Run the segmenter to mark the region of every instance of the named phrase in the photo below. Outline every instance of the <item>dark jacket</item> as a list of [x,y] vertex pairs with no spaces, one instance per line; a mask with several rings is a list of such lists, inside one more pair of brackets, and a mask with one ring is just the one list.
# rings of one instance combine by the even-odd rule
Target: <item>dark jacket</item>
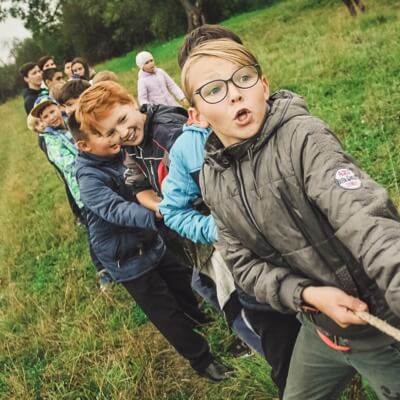
[[101,157],[86,153],[79,153],[76,162],[76,175],[78,182],[82,201],[85,207],[90,239],[95,254],[116,282],[128,281],[136,278],[157,267],[158,263],[165,251],[165,244],[157,233],[154,221],[154,213],[148,210],[132,201],[132,197],[125,184],[123,174],[125,170],[122,161],[122,153],[109,157]]
[[[131,186],[134,193],[153,188],[161,198],[161,184],[166,175],[168,156],[170,149],[176,140],[182,133],[182,129],[187,120],[187,111],[180,107],[172,107],[160,105],[152,105],[146,104],[141,107],[140,111],[146,114],[146,120],[144,128],[144,137],[143,141],[140,145],[125,147],[129,157],[127,162],[128,170],[126,174],[126,183]],[[138,177],[138,171],[135,165],[139,167],[142,178]]]
[[[201,180],[204,198],[216,219],[223,256],[232,269],[235,280],[246,292],[256,297],[259,302],[267,302],[280,312],[300,311],[302,289],[309,285],[335,286],[365,301],[371,313],[400,326],[400,298],[400,221],[399,216],[386,191],[355,165],[351,157],[344,152],[339,142],[324,122],[309,115],[303,99],[286,90],[271,96],[267,117],[260,131],[255,137],[225,149],[215,134],[211,134],[206,145],[206,157]],[[369,326],[352,326],[344,330],[323,314],[319,313],[313,316],[313,321],[327,332],[341,337],[359,341],[364,339],[367,347],[372,348],[392,340]]]
[[29,114],[33,107],[35,102],[38,97],[48,93],[48,89],[42,89],[37,90],[26,87],[23,91],[22,95],[24,99],[24,108],[26,112],[26,114]]

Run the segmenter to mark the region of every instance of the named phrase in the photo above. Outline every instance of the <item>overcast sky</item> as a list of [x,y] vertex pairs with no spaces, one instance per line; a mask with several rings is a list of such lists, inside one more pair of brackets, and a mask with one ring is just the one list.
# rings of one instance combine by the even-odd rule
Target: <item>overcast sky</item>
[[9,56],[10,45],[13,38],[22,39],[31,36],[29,31],[25,29],[21,21],[13,18],[7,18],[5,21],[0,23],[0,62],[5,63],[12,62]]

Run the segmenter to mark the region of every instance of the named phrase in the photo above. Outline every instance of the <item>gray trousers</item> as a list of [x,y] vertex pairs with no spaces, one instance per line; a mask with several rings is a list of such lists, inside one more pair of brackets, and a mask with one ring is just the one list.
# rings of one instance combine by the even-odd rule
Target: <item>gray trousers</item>
[[311,323],[306,321],[301,328],[295,346],[292,357],[284,396],[284,400],[337,400],[356,372],[367,380],[380,399],[395,400],[400,400],[400,342],[376,350],[365,352],[341,352],[330,348],[322,342],[315,332],[315,328]]

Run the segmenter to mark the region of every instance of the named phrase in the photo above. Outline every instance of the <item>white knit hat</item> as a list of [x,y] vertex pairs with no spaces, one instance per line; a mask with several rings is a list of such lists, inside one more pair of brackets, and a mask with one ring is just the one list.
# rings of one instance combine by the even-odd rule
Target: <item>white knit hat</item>
[[142,69],[146,62],[152,59],[153,59],[153,57],[151,53],[146,51],[142,51],[136,55],[136,63],[139,68]]

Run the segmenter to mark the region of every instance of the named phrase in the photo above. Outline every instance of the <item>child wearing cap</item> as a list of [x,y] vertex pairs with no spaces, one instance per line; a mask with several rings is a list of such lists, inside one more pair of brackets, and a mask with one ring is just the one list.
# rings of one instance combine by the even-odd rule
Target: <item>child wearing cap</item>
[[78,152],[76,148],[72,137],[62,116],[61,109],[55,99],[45,94],[37,99],[31,112],[31,116],[39,119],[47,126],[40,135],[39,142],[40,147],[45,153],[50,163],[54,165],[61,174],[78,208],[81,209],[83,206],[80,199],[79,190],[74,173],[73,167]]
[[186,106],[188,105],[184,94],[180,88],[166,72],[160,68],[156,67],[152,54],[146,51],[142,51],[136,55],[136,64],[140,69],[138,75],[138,99],[140,104],[161,104],[169,106],[175,106],[179,105],[176,100],[177,99],[182,102]]

